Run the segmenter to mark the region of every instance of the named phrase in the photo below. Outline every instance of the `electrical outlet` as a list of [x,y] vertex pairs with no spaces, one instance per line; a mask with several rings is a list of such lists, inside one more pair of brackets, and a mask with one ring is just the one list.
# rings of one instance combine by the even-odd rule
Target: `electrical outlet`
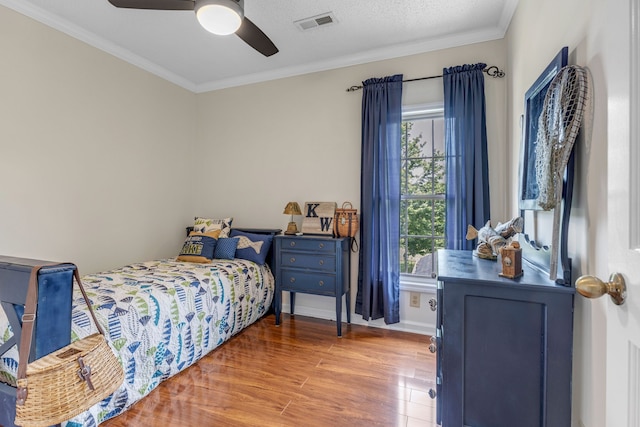
[[410,292],[410,307],[419,308],[420,306],[420,293],[414,292]]

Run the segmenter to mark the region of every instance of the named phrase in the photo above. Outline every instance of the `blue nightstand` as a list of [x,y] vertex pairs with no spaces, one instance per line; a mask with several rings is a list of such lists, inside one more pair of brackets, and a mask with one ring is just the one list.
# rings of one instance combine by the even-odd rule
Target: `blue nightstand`
[[290,291],[290,300],[291,314],[294,314],[295,294],[299,292],[309,294],[321,295],[334,297],[336,302],[336,313],[337,335],[342,336],[341,328],[342,296],[345,295],[347,312],[347,323],[350,323],[350,252],[349,248],[350,238],[337,238],[314,236],[296,236],[283,235],[275,237],[275,296],[274,305],[276,320],[276,325],[280,325],[280,319],[282,299],[282,291]]

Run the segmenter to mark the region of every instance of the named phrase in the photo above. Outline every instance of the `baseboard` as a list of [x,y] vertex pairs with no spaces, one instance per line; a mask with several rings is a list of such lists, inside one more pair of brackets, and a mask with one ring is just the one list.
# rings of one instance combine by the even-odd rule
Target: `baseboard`
[[[386,325],[383,319],[368,321],[363,320],[361,315],[353,313],[351,315],[351,323],[359,325],[413,333],[430,336],[435,335],[435,324],[403,320],[396,324]],[[306,307],[296,304],[296,313],[294,314],[322,319],[336,321],[335,311]],[[282,304],[282,313],[290,313],[290,308],[289,304]],[[342,313],[342,321],[346,323],[346,313]]]

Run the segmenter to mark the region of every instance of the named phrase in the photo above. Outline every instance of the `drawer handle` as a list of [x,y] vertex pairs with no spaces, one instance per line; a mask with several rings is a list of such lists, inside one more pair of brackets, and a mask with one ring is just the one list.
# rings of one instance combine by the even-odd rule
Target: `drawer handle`
[[437,345],[435,343],[431,343],[429,346],[429,351],[432,353],[436,353],[437,349]]
[[295,263],[296,260],[295,257],[291,257],[290,259],[290,263]]
[[319,281],[319,286],[323,286],[324,285],[324,281],[320,280],[322,281]]
[[296,243],[295,241],[291,241],[290,244],[291,247],[293,247],[297,244]]
[[324,243],[320,243],[319,246],[320,249],[324,248]]
[[291,277],[290,280],[291,283],[294,283],[296,281],[295,277]]
[[437,299],[435,298],[430,298],[428,302],[430,307],[431,311],[436,311],[437,307]]
[[437,395],[436,391],[432,389],[429,389],[428,394],[431,399],[435,399],[435,398]]
[[319,260],[319,264],[320,266],[324,265],[324,260]]

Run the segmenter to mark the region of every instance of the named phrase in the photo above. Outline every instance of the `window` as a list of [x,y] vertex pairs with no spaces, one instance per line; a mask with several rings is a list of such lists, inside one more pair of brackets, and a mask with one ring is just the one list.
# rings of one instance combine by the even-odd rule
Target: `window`
[[401,169],[400,242],[400,272],[404,279],[421,282],[435,277],[435,254],[439,248],[444,248],[445,218],[446,201],[445,196],[445,173],[444,117],[442,105],[406,109],[403,113],[401,148]]

